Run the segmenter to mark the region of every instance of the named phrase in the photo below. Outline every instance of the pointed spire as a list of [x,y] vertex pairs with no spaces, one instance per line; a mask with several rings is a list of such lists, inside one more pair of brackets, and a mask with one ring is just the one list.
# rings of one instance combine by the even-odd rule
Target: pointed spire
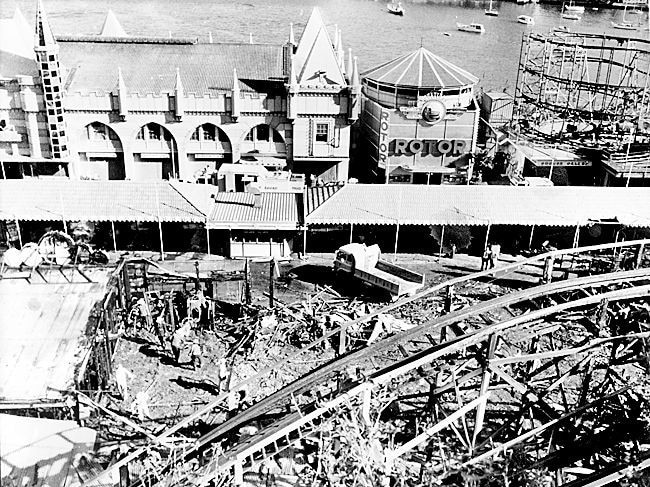
[[294,32],[293,23],[290,23],[290,27],[289,42],[291,44],[294,46],[296,45]]
[[335,28],[334,33],[334,41],[333,46],[336,52],[339,48],[338,40],[339,42],[339,36],[340,32],[336,23],[334,27]]
[[122,68],[118,67],[118,72],[117,95],[117,101],[118,115],[124,120],[128,113],[127,93],[127,89],[123,78],[121,69]]
[[114,13],[111,9],[109,9],[105,18],[103,26],[101,31],[100,36],[105,37],[128,37],[127,33],[125,32]]
[[347,61],[346,74],[348,78],[348,82],[349,80],[351,83],[353,68],[353,64],[352,49],[348,47],[348,57]]
[[338,37],[337,46],[338,44],[337,53],[337,57],[339,61],[339,65],[342,72],[346,71],[345,70],[344,53],[341,30],[340,29],[338,33]]
[[357,62],[357,56],[354,56],[354,60],[352,73],[351,78],[351,85],[355,87],[362,85],[361,84],[360,79]]
[[289,81],[290,89],[295,90],[296,90],[298,85],[296,68],[295,63],[295,56],[292,55],[290,61]]
[[231,116],[235,121],[240,115],[241,110],[240,107],[240,91],[239,80],[237,74],[236,68],[233,68],[233,84],[231,94]]
[[240,90],[239,81],[236,69],[237,68],[233,68],[233,91],[238,91]]
[[181,79],[180,74],[180,68],[177,67],[176,69],[175,90],[174,88],[175,98],[175,114],[177,118],[181,118],[183,116],[185,103],[184,102],[184,90]]
[[35,47],[50,47],[56,45],[42,2],[42,0],[38,0],[37,7],[35,31]]

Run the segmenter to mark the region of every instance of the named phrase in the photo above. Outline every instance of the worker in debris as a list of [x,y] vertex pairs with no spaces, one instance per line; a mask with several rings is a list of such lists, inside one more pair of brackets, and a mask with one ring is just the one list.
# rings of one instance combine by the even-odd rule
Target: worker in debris
[[175,363],[179,366],[179,361],[182,349],[183,349],[185,341],[187,334],[186,327],[183,326],[177,329],[172,336],[171,347],[172,352]]
[[486,270],[489,268],[489,264],[491,253],[491,244],[488,244],[484,250],[482,257],[481,266],[481,271]]
[[123,401],[127,402],[128,392],[128,379],[134,377],[133,373],[120,364],[117,368],[115,372],[115,381],[117,385],[118,389]]
[[198,339],[194,339],[191,344],[190,349],[190,361],[192,366],[192,370],[196,370],[201,367],[202,363],[202,348],[200,344]]
[[149,396],[147,390],[142,390],[137,393],[134,401],[132,407],[132,411],[137,415],[139,420],[143,422],[145,419],[152,419],[149,408],[148,404],[149,400]]
[[501,247],[499,244],[493,244],[491,245],[490,254],[490,268],[494,268],[496,260],[497,262],[498,260],[500,255]]

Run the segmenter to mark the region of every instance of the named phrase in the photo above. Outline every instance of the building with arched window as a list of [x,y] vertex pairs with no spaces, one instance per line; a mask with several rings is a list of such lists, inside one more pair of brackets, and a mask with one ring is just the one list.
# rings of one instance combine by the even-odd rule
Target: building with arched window
[[0,54],[2,58],[0,93],[0,158],[4,177],[61,173],[76,179],[126,179],[144,181],[166,179],[193,181],[215,175],[223,164],[259,165],[266,171],[288,170],[325,181],[348,180],[350,126],[358,117],[361,88],[355,60],[345,58],[338,31],[331,38],[318,10],[314,9],[298,43],[294,41],[293,28],[283,45],[202,42],[195,38],[152,38],[127,35],[111,11],[100,35],[66,36],[52,34],[41,0],[36,16],[36,37],[33,43],[32,29],[18,10],[12,19],[0,20],[7,35],[0,36]]

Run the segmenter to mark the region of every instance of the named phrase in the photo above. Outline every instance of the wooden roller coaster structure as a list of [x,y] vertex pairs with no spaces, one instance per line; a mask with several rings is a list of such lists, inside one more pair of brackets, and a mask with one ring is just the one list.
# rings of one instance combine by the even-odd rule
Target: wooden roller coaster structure
[[[650,285],[649,239],[550,252],[498,268],[450,280],[337,328],[306,347],[218,396],[213,402],[156,437],[155,441],[133,452],[84,485],[102,485],[105,476],[156,448],[169,449],[166,467],[143,476],[133,485],[242,485],[246,474],[261,481],[260,467],[286,449],[330,428],[342,411],[358,411],[367,420],[373,396],[389,389],[393,395],[394,419],[407,412],[420,418],[416,427],[404,428],[412,437],[382,445],[382,467],[388,478],[405,455],[428,467],[421,469],[421,476],[449,472],[450,459],[430,447],[434,437],[456,446],[452,464],[458,472],[504,457],[515,448],[527,459],[526,467],[553,470],[555,485],[588,486],[603,485],[630,474],[630,468],[644,469],[650,466],[649,449],[641,448],[632,431],[642,402],[635,388],[648,366],[646,341],[650,334],[650,324],[637,321],[613,322],[611,310],[624,314],[630,302],[642,302],[647,308]],[[357,342],[336,359],[309,372],[219,425],[213,412],[223,406],[229,395],[273,372],[281,374],[300,355],[338,334],[344,344],[348,328],[414,301],[473,280],[502,278],[521,268],[538,269],[542,266],[545,284],[507,294],[460,309],[369,345]],[[176,449],[170,438],[201,421],[210,431]],[[606,461],[589,463],[593,457],[615,449],[627,441],[637,442],[624,459],[614,455]],[[628,406],[625,425],[616,423],[609,412]],[[237,436],[241,427],[253,424],[260,430],[247,438]],[[356,377],[345,376],[352,367]]]

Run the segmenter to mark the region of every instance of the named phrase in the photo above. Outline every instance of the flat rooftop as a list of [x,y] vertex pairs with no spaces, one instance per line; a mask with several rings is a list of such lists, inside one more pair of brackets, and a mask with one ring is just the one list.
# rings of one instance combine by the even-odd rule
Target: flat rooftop
[[[36,275],[30,283],[25,279],[0,278],[0,403],[54,401],[62,399],[62,392],[74,389],[75,369],[81,362],[88,347],[85,332],[94,305],[102,300],[112,268],[94,269],[87,268],[83,271],[93,282],[87,282],[77,271],[70,283],[59,271],[41,271],[51,283],[45,283]],[[69,279],[73,273],[73,269],[64,270]]]

